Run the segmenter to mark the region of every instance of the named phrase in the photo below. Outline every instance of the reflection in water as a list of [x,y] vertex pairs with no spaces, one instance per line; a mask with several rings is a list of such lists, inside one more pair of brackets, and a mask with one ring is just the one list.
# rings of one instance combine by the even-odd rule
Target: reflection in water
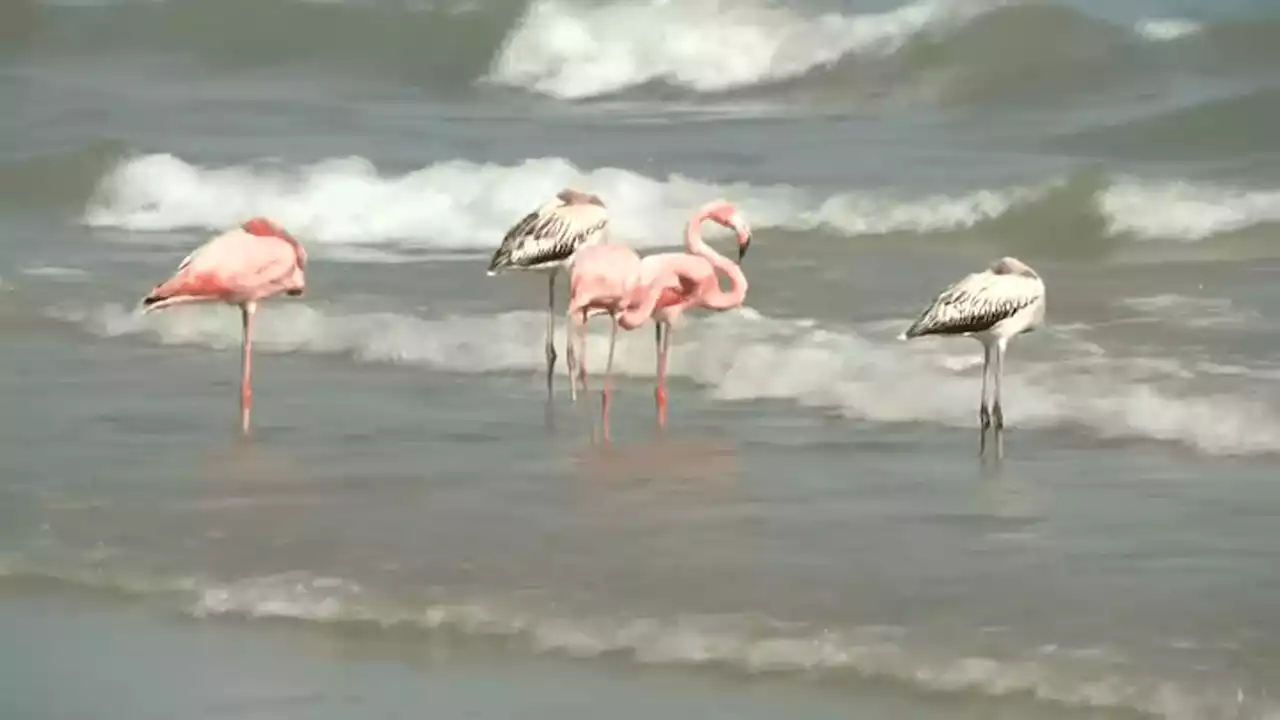
[[650,511],[681,510],[700,505],[704,507],[738,499],[735,494],[742,482],[743,470],[736,443],[716,438],[679,438],[668,435],[658,435],[636,443],[626,444],[591,445],[576,452],[571,456],[572,474],[576,485],[585,493],[596,510],[626,508],[629,512],[648,505]]
[[989,508],[992,516],[1006,520],[1021,521],[1021,525],[1028,525],[1042,518],[1042,508],[1034,490],[1034,486],[1026,482],[1014,471],[1010,471],[1004,463],[1003,452],[1003,433],[995,433],[995,445],[992,453],[981,460],[980,485],[984,502]]
[[[1004,452],[1004,433],[1002,428],[992,426],[991,428],[979,427],[980,438],[979,455],[984,461],[989,460],[998,463],[1003,460]],[[989,434],[992,442],[989,449],[988,445],[988,438]]]
[[[576,537],[591,549],[583,551],[599,557],[609,568],[613,591],[623,593],[628,604],[642,599],[660,606],[679,596],[681,612],[708,599],[707,609],[721,605],[711,601],[727,592],[741,599],[751,597],[768,587],[767,575],[758,561],[768,536],[760,520],[765,509],[743,497],[744,467],[734,442],[710,438],[678,438],[658,436],[637,442],[588,447],[572,454],[570,472]],[[683,591],[672,595],[673,583]]]
[[574,454],[573,461],[576,473],[612,483],[651,482],[664,487],[686,486],[697,489],[724,488],[736,485],[741,478],[742,468],[735,443],[716,438],[686,438],[658,435],[632,444],[593,445]]

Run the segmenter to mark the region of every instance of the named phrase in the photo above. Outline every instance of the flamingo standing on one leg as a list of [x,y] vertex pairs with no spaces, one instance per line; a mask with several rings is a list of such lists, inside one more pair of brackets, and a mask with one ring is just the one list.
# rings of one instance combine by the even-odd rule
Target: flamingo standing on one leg
[[[726,200],[714,200],[697,209],[685,225],[685,252],[658,253],[646,256],[641,260],[641,283],[647,283],[659,278],[666,278],[653,315],[657,356],[657,380],[655,390],[658,426],[665,427],[667,416],[666,371],[672,328],[685,310],[698,307],[718,311],[739,307],[744,303],[748,287],[747,279],[740,266],[750,245],[751,233],[749,226],[735,206]],[[701,235],[701,224],[708,219],[734,231],[737,237],[738,249],[738,263],[731,261],[706,244]],[[716,270],[726,273],[730,282],[730,290],[721,290]]]
[[607,240],[609,218],[603,202],[598,196],[566,187],[556,197],[524,217],[507,232],[492,258],[487,271],[490,276],[509,270],[528,270],[548,273],[548,309],[545,353],[547,364],[546,383],[549,403],[552,398],[556,353],[553,342],[555,281],[559,271],[569,263],[580,248]]
[[213,238],[187,256],[180,264],[174,275],[154,288],[142,302],[144,313],[175,305],[202,302],[221,302],[240,306],[242,315],[243,347],[241,389],[241,432],[248,433],[252,401],[251,382],[251,347],[252,321],[259,301],[282,292],[290,296],[301,296],[305,289],[305,270],[307,255],[301,244],[279,226],[266,218],[256,217],[238,227]]
[[[1016,258],[1003,257],[992,264],[987,270],[970,274],[943,290],[920,316],[899,338],[904,340],[929,335],[969,336],[981,341],[984,351],[982,390],[979,414],[981,427],[980,454],[985,452],[987,431],[993,427],[999,455],[1004,422],[1001,400],[1001,388],[1006,348],[1011,339],[1021,334],[1033,331],[1043,324],[1045,312],[1045,283],[1034,270]],[[988,397],[988,376],[993,376],[994,387],[989,410]]]
[[566,359],[571,380],[571,392],[576,399],[576,386],[573,382],[574,367],[578,354],[574,348],[572,331],[576,323],[584,330],[579,335],[581,342],[579,353],[585,354],[585,324],[590,310],[605,312],[611,316],[612,323],[601,400],[602,430],[605,441],[610,440],[609,417],[612,390],[611,375],[618,329],[632,330],[651,318],[663,286],[670,280],[663,275],[642,283],[639,255],[629,247],[613,243],[601,243],[580,250],[570,265],[570,298],[567,312]]

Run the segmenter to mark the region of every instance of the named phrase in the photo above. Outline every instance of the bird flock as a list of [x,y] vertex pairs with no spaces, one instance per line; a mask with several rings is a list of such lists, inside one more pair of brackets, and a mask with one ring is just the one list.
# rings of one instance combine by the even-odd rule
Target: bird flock
[[[549,201],[524,216],[506,232],[486,269],[490,276],[510,271],[534,271],[548,276],[547,330],[545,342],[547,402],[551,402],[557,355],[554,341],[556,280],[561,271],[569,274],[565,351],[572,401],[588,387],[585,360],[586,322],[593,315],[608,315],[611,326],[601,397],[601,427],[604,440],[610,440],[611,374],[618,331],[654,323],[657,364],[655,395],[658,427],[667,423],[667,363],[673,330],[685,310],[722,311],[743,306],[749,285],[742,266],[752,239],[750,226],[735,204],[720,198],[698,207],[685,224],[683,251],[639,255],[631,246],[612,240],[608,210],[598,195],[567,187]],[[259,302],[276,295],[301,296],[306,288],[307,251],[291,234],[271,219],[256,217],[209,240],[186,257],[170,277],[158,285],[141,301],[142,311],[149,312],[180,304],[216,302],[240,306],[242,316],[241,433],[249,433],[252,399],[251,376],[252,323]],[[1045,285],[1036,271],[1014,257],[1002,257],[982,271],[969,274],[940,292],[899,339],[907,340],[931,335],[972,337],[983,345],[984,361],[979,416],[983,453],[989,429],[998,437],[1004,426],[1001,390],[1005,354],[1010,339],[1044,325]],[[737,261],[724,256],[703,241],[701,227],[707,220],[729,229],[737,240]],[[728,290],[721,289],[720,274],[728,278]]]

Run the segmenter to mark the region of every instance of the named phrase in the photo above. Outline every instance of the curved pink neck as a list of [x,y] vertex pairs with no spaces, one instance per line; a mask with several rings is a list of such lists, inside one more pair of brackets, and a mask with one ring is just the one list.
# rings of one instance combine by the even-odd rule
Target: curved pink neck
[[642,325],[652,317],[655,308],[665,286],[664,277],[660,276],[654,278],[648,286],[637,286],[633,292],[631,304],[621,312],[616,315],[619,326],[626,330],[632,330]]
[[700,226],[710,216],[709,208],[704,208],[692,216],[686,225],[685,244],[687,252],[704,258],[716,269],[728,276],[731,288],[726,292],[719,287],[718,276],[714,288],[706,289],[699,299],[699,303],[706,308],[716,310],[725,310],[741,306],[744,301],[748,286],[747,280],[739,265],[720,254],[703,241]]

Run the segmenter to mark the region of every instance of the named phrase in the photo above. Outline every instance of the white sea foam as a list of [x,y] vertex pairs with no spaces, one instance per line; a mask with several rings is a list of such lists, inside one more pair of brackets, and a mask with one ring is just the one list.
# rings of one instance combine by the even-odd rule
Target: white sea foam
[[1071,706],[1135,710],[1171,719],[1265,717],[1262,712],[1275,710],[1264,698],[1245,698],[1230,681],[1184,683],[1174,679],[1147,676],[1127,657],[1112,648],[1041,646],[974,654],[961,647],[940,645],[921,629],[879,626],[819,628],[796,622],[785,623],[738,615],[686,616],[669,619],[627,616],[579,615],[493,599],[468,598],[417,603],[390,602],[352,581],[293,572],[230,582],[202,584],[188,610],[192,615],[292,619],[325,623],[344,622],[513,638],[531,650],[589,659],[606,653],[622,655],[637,663],[667,665],[718,665],[755,673],[810,672],[889,680],[936,692],[973,693],[989,696],[1026,696]]
[[292,169],[264,163],[223,167],[201,167],[164,153],[126,159],[101,181],[82,218],[88,226],[138,231],[221,230],[258,213],[273,216],[319,252],[344,250],[344,258],[359,259],[355,246],[386,245],[417,249],[493,249],[511,224],[566,185],[590,188],[608,203],[616,237],[639,247],[679,244],[682,224],[694,207],[720,196],[738,203],[755,228],[816,229],[851,236],[905,231],[932,232],[963,229],[998,216],[1015,205],[1037,198],[1048,186],[969,191],[955,194],[912,197],[886,191],[823,195],[787,186],[721,185],[675,175],[660,180],[615,167],[583,170],[560,158],[531,159],[513,167],[451,160],[401,175],[381,174],[369,161],[343,157]]
[[[749,309],[690,319],[677,333],[670,364],[670,375],[691,380],[722,401],[788,400],[803,406],[833,409],[851,418],[877,422],[913,422],[969,428],[976,422],[980,351],[972,341],[923,340],[905,344],[894,337],[910,318],[861,326],[828,326],[811,321],[771,319]],[[1047,328],[1011,351],[1003,394],[1010,422],[1022,428],[1076,427],[1097,436],[1175,442],[1212,455],[1280,453],[1280,395],[1259,385],[1252,376],[1221,376],[1213,392],[1188,385],[1195,375],[1180,359],[1117,356],[1095,344],[1080,341],[1076,330]],[[335,308],[319,309],[297,302],[276,304],[260,315],[255,344],[260,351],[343,354],[364,362],[401,363],[460,373],[535,371],[543,367],[542,344],[546,316],[538,312],[514,312],[497,315],[424,317],[395,313],[347,313]],[[142,336],[159,343],[234,348],[239,342],[239,317],[219,307],[187,307],[143,316],[115,304],[96,308],[58,307],[51,314],[105,336]],[[650,379],[655,371],[651,336],[628,332],[621,338],[614,369],[618,375]],[[587,349],[587,368],[596,373],[603,367],[606,342],[602,326],[596,324]]]
[[1194,241],[1260,224],[1280,221],[1280,190],[1250,189],[1186,181],[1154,180],[1122,178],[1101,192],[1097,198],[1098,209],[1106,221],[1109,233],[1131,235],[1141,239],[1170,239],[1184,241]]
[[1199,33],[1203,30],[1203,25],[1192,20],[1181,18],[1152,18],[1139,21],[1134,27],[1136,33],[1144,39],[1155,42],[1165,42],[1179,39]]
[[952,28],[994,7],[1008,3],[997,0],[917,0],[882,13],[806,15],[793,7],[754,0],[644,0],[640,2],[577,3],[566,0],[535,0],[493,63],[487,80],[563,98],[585,98],[659,80],[699,91],[723,90],[794,77],[852,53],[891,54],[916,35]]
[[85,279],[88,275],[86,271],[76,268],[57,266],[38,265],[25,268],[21,271],[25,275],[39,277],[44,277],[62,280],[73,281],[77,281]]
[[1116,303],[1123,307],[1138,311],[1151,320],[1197,328],[1215,327],[1228,328],[1256,327],[1266,321],[1261,313],[1251,308],[1241,307],[1227,298],[1197,297],[1166,293],[1157,295],[1122,299]]

